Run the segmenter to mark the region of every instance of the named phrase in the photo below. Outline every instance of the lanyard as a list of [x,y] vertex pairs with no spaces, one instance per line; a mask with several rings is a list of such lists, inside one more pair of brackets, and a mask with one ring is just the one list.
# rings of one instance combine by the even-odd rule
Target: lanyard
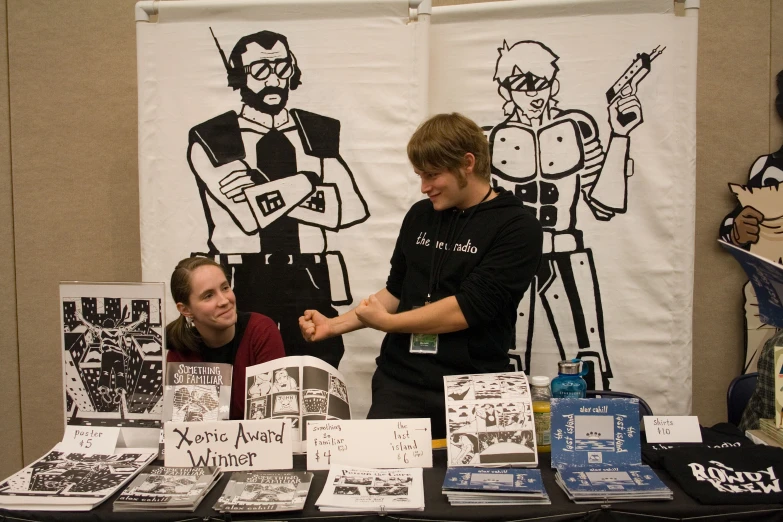
[[438,290],[440,275],[447,259],[449,255],[453,250],[457,240],[462,234],[481,203],[482,203],[488,198],[492,191],[491,185],[488,191],[479,203],[472,208],[467,218],[457,233],[451,239],[452,229],[452,225],[456,225],[459,215],[452,219],[449,224],[444,245],[449,247],[441,258],[436,266],[435,261],[436,247],[442,219],[442,212],[438,212],[438,216],[432,249],[430,273],[430,277],[427,296],[427,303],[431,302],[431,296]]

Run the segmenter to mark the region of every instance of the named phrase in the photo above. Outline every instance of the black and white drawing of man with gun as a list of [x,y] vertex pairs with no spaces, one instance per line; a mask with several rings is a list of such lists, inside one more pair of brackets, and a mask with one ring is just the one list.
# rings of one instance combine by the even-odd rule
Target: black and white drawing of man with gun
[[608,117],[611,133],[604,150],[596,121],[588,112],[558,107],[558,55],[541,42],[527,40],[509,46],[505,41],[499,50],[494,79],[498,85],[498,92],[505,101],[503,108],[506,119],[489,131],[493,183],[513,192],[538,218],[544,230],[544,255],[537,275],[519,307],[517,339],[526,339],[510,355],[517,368],[530,372],[535,314],[545,313],[562,359],[581,358],[588,372],[585,378],[590,388],[609,389],[612,375],[605,340],[602,308],[597,275],[591,249],[584,246],[583,235],[576,221],[578,203],[582,198],[596,219],[606,221],[627,210],[627,178],[633,174],[633,161],[630,157],[630,133],[643,122],[642,106],[636,95],[638,83],[649,73],[652,61],[664,51],[659,46],[649,53],[639,53],[628,68],[606,93]]

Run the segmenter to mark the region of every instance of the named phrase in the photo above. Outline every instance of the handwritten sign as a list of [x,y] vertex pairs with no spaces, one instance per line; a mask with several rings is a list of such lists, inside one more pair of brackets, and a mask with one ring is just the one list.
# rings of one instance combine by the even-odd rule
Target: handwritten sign
[[307,433],[307,470],[329,469],[333,464],[379,468],[432,468],[431,433],[430,419],[411,419],[336,420],[328,421],[308,421],[306,425]]
[[120,427],[102,427],[67,425],[62,442],[62,447],[67,451],[80,453],[103,454],[114,454],[120,432]]
[[164,428],[165,466],[181,467],[219,466],[225,471],[239,471],[293,468],[292,443],[292,430],[289,419],[268,419],[264,420],[246,420],[199,422],[166,422]]
[[702,439],[697,417],[695,416],[644,416],[644,422],[647,442],[654,443],[660,443],[664,442],[675,443],[681,443],[692,442],[701,443]]

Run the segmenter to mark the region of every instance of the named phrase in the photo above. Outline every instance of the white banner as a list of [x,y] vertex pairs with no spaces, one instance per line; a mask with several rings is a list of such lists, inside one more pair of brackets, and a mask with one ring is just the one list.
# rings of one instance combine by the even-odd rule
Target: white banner
[[405,155],[406,142],[425,114],[459,110],[485,127],[493,148],[495,182],[514,192],[537,214],[547,232],[542,270],[522,303],[512,364],[536,374],[555,375],[557,360],[579,356],[589,363],[591,385],[640,394],[657,412],[689,414],[691,390],[691,333],[695,168],[696,18],[674,16],[670,0],[500,2],[433,9],[432,24],[410,18],[407,1],[249,1],[211,2],[186,0],[160,3],[157,22],[138,22],[140,195],[143,279],[167,281],[177,261],[194,253],[214,255],[230,269],[240,309],[266,314],[279,323],[288,355],[320,355],[333,364],[343,342],[346,351],[338,369],[345,375],[355,418],[363,418],[370,404],[369,382],[383,334],[365,329],[332,344],[304,345],[295,322],[306,307],[336,315],[385,285],[389,259],[404,212],[419,198],[419,186]]
[[520,305],[517,326],[517,349],[511,352],[519,367],[531,367],[531,375],[554,375],[559,360],[579,356],[591,363],[590,384],[641,395],[657,413],[689,414],[691,389],[691,342],[695,193],[695,96],[697,19],[675,16],[668,0],[608,1],[507,2],[434,9],[431,31],[430,113],[461,111],[486,128],[493,153],[493,182],[512,191],[537,213],[545,231],[545,255],[536,279]]
[[[138,22],[140,201],[143,280],[168,281],[177,261],[194,253],[215,255],[230,268],[239,310],[264,313],[279,324],[288,355],[320,355],[336,367],[343,340],[306,345],[297,326],[298,318],[307,307],[336,315],[384,286],[397,231],[407,209],[418,197],[417,183],[404,151],[407,140],[424,116],[427,72],[426,26],[410,19],[407,0],[316,2],[184,1],[158,3],[158,22]],[[358,415],[363,417],[369,406],[368,385],[382,339],[381,333],[368,330],[347,336],[340,370],[345,373]],[[170,297],[167,308],[177,317]]]

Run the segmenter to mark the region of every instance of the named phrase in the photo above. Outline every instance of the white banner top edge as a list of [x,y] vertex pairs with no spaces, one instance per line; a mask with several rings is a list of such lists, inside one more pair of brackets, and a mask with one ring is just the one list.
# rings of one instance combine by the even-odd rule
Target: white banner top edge
[[209,20],[216,21],[249,21],[248,16],[262,21],[342,18],[356,18],[386,16],[408,19],[409,15],[409,0],[229,0],[163,0],[155,3],[158,15],[158,23],[173,23]]
[[513,0],[506,1],[433,7],[432,24],[453,23],[472,20],[479,16],[485,19],[498,18],[507,18],[511,16],[527,18],[609,15],[625,15],[649,13],[658,14],[674,13],[672,0],[635,0],[631,2],[627,0]]

